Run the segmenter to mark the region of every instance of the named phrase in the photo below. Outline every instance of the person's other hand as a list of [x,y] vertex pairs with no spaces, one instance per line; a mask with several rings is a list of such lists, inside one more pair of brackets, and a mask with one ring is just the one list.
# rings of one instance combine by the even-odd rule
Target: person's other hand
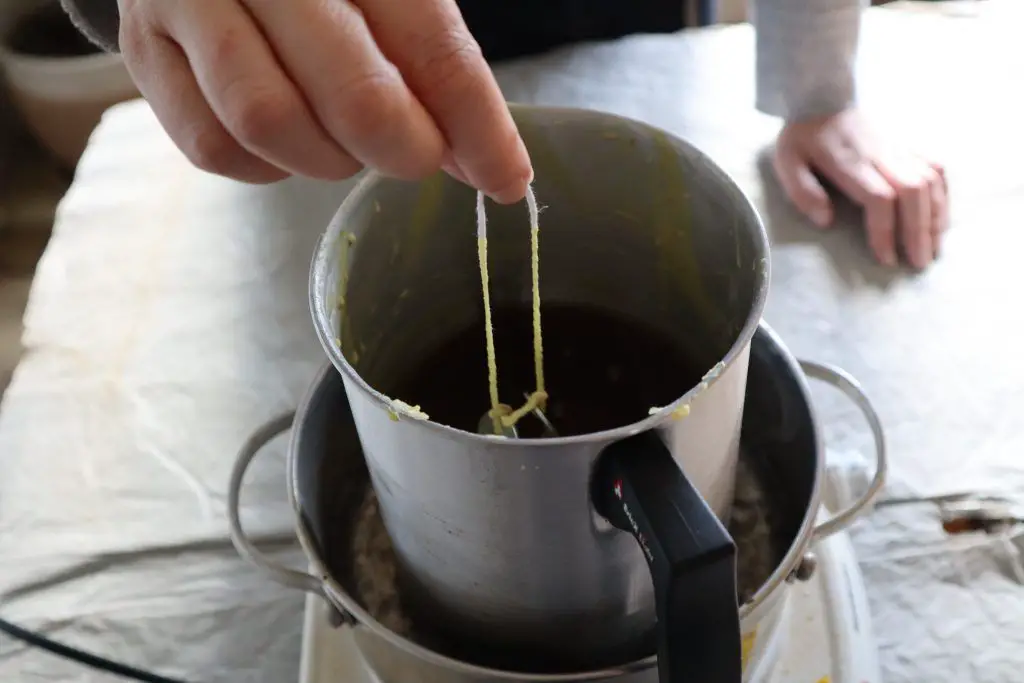
[[443,167],[453,176],[505,203],[521,200],[532,177],[530,161],[496,81],[453,0],[420,0],[411,4],[389,0],[119,0],[121,21],[120,46],[133,79],[176,145],[198,168],[242,181],[266,184],[294,174],[324,179],[348,178],[365,166],[402,179],[418,179]]
[[857,110],[849,110],[835,115],[787,124],[780,133],[774,153],[774,168],[782,187],[793,204],[819,227],[828,228],[834,220],[834,209],[819,177],[829,182],[863,209],[868,243],[878,260],[885,265],[895,266],[898,261],[897,243],[911,265],[919,270],[929,265],[938,254],[943,234],[948,226],[948,189],[943,166],[909,153],[876,137]]

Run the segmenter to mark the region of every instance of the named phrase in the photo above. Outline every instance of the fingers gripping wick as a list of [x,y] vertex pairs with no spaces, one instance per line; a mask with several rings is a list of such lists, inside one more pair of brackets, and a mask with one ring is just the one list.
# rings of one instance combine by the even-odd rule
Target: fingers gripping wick
[[504,428],[512,427],[524,416],[539,408],[543,411],[548,397],[545,388],[543,369],[543,353],[539,285],[539,208],[531,186],[527,186],[526,200],[529,213],[532,283],[533,347],[536,383],[536,388],[523,406],[513,411],[510,406],[500,403],[498,394],[497,369],[489,288],[489,278],[487,252],[487,234],[485,198],[482,193],[477,193],[477,224],[478,256],[483,293],[484,316],[489,388],[491,407],[489,414],[492,419],[496,436],[502,434]]

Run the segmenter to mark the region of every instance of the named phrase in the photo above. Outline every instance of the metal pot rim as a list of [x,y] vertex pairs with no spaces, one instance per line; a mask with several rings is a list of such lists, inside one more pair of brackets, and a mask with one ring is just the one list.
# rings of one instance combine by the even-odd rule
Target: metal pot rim
[[[331,575],[318,551],[312,535],[304,520],[299,502],[297,469],[302,445],[303,425],[324,381],[336,370],[328,362],[322,368],[298,407],[287,453],[288,496],[296,519],[297,536],[316,576],[322,581],[325,596],[356,623],[412,655],[437,665],[471,674],[509,680],[553,683],[602,679],[643,670],[656,666],[657,658],[653,655],[616,667],[560,674],[533,674],[486,667],[455,659],[427,648],[386,628],[371,616]],[[787,580],[802,560],[808,547],[814,539],[814,524],[820,506],[821,490],[824,475],[823,440],[806,378],[798,362],[770,327],[762,321],[758,324],[781,350],[797,380],[809,411],[815,434],[816,445],[814,482],[803,520],[796,536],[782,560],[751,600],[740,607],[741,621],[756,617],[755,613]]]
[[[309,280],[309,304],[317,336],[332,364],[350,380],[377,405],[402,419],[401,412],[394,407],[394,401],[368,384],[342,354],[331,327],[326,298],[327,280],[337,253],[337,245],[345,226],[344,216],[385,178],[377,172],[369,171],[357,184],[344,200],[316,245]],[[613,429],[582,435],[552,438],[506,439],[464,431],[430,420],[421,420],[424,427],[443,434],[484,444],[489,448],[559,448],[573,444],[619,440],[660,426],[670,421],[675,410],[692,402],[696,396],[715,384],[719,373],[710,372],[705,380],[655,414],[634,423]],[[770,245],[766,230],[758,212],[735,180],[709,157],[687,141],[670,133],[659,131],[704,164],[734,194],[740,211],[748,214],[752,224],[757,227],[757,235],[764,253],[750,312],[738,335],[720,363],[728,368],[748,345],[759,326],[766,302],[770,277]],[[644,128],[653,131],[657,129],[647,123],[608,113],[576,108],[550,107],[510,103],[511,112],[547,112],[553,116],[598,118]]]

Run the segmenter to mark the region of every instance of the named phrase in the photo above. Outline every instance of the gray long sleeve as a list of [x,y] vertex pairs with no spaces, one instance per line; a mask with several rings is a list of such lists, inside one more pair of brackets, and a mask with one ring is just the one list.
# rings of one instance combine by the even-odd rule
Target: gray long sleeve
[[852,105],[855,100],[855,64],[864,0],[754,0],[753,21],[756,34],[756,106],[762,112],[789,120],[797,120],[838,112]]
[[[854,65],[864,0],[754,0],[753,22],[756,30],[756,107],[763,112],[789,120],[796,120],[842,111],[855,101]],[[117,51],[119,19],[116,0],[61,0],[77,27],[98,45],[109,51]]]

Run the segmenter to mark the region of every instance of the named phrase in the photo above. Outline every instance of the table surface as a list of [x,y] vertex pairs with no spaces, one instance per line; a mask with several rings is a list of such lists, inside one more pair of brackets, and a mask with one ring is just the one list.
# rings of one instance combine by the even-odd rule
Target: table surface
[[[27,354],[16,371],[0,412],[0,614],[80,646],[191,681],[288,681],[296,677],[303,597],[272,584],[237,559],[226,537],[225,488],[234,451],[262,421],[295,404],[323,359],[308,316],[306,282],[312,245],[349,186],[294,180],[263,188],[243,186],[194,171],[172,147],[144,104],[132,103],[113,109],[99,127],[64,203],[32,289],[25,321]],[[952,227],[940,262],[923,274],[887,271],[872,264],[852,211],[831,232],[819,233],[786,206],[762,159],[778,125],[753,111],[753,36],[748,26],[718,27],[683,35],[638,37],[602,45],[581,46],[500,69],[510,100],[600,108],[648,121],[694,141],[731,172],[763,211],[773,242],[773,280],[766,318],[799,356],[840,364],[864,382],[886,423],[892,459],[889,493],[1024,489],[1024,359],[1002,349],[1024,319],[1010,288],[1024,244],[1024,177],[1015,165],[1024,159],[1024,102],[1018,85],[1024,62],[1013,4],[993,1],[945,18],[903,8],[869,10],[864,31],[861,99],[896,135],[946,161],[953,194]],[[1016,537],[945,539],[927,507],[878,511],[855,527],[854,537],[869,588],[887,681],[1019,681],[1024,659],[1024,591]],[[281,439],[261,457],[245,488],[243,517],[254,535],[297,564],[285,487]],[[105,677],[0,639],[0,680],[102,681]],[[827,392],[817,392],[832,454],[867,452],[868,433],[853,409]]]

